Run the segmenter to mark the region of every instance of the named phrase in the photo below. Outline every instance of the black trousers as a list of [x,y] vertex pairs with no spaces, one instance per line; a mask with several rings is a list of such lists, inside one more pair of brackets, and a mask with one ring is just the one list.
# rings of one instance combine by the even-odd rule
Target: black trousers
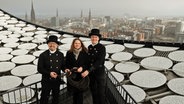
[[50,96],[50,92],[52,91],[52,98],[53,96],[52,100],[52,104],[58,104],[59,100],[58,98],[59,98],[60,85],[60,81],[58,80],[43,79],[42,79],[41,83],[42,87],[41,91],[42,89],[41,95],[40,104],[48,104],[49,101],[48,100]]
[[92,73],[90,76],[90,89],[92,94],[93,104],[105,104],[105,88],[106,90],[105,86],[106,88],[105,84],[106,86],[105,72],[103,73],[101,73],[97,75],[96,73]]
[[73,92],[73,104],[83,104],[83,92],[81,91],[77,92]]

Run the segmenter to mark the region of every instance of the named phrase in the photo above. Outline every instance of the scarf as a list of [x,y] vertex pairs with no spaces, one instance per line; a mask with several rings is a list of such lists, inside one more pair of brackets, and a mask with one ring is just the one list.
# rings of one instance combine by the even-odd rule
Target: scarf
[[80,51],[81,53],[82,48],[78,49],[74,49],[73,54],[74,52],[75,58],[77,61]]

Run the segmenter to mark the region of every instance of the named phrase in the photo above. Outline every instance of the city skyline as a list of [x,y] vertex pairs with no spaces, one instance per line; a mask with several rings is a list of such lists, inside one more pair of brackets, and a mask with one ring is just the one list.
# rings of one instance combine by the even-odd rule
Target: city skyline
[[0,0],[0,8],[14,15],[24,15],[26,14],[30,15],[31,7],[31,2],[33,1],[36,16],[37,15],[47,15],[51,16],[56,15],[57,8],[59,12],[59,16],[73,17],[80,16],[80,13],[82,9],[84,16],[88,16],[89,9],[91,9],[92,15],[95,16],[103,16],[108,15],[114,17],[121,17],[125,15],[125,14],[129,14],[131,16],[178,16],[184,16],[183,12],[184,10],[183,5],[184,7],[184,1],[182,0],[139,0],[139,2],[137,2],[137,0],[95,0],[74,0],[76,1],[70,0],[65,1],[63,0],[53,0],[55,1],[47,0],[16,0],[12,3],[11,4],[12,0]]

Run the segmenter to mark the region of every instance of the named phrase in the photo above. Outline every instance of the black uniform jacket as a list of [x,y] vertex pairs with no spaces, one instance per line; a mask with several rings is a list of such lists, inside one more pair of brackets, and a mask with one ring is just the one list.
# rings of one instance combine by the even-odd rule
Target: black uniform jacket
[[58,49],[55,53],[51,53],[49,52],[51,51],[48,50],[44,51],[44,52],[40,54],[38,62],[38,72],[42,74],[42,79],[50,79],[50,72],[55,72],[59,75],[61,75],[61,70],[65,71],[64,70],[64,66],[65,68],[64,64],[65,64],[64,60],[64,56],[63,53],[61,53]]
[[66,68],[71,69],[74,67],[78,67],[76,68],[82,67],[84,72],[86,69],[87,71],[88,67],[89,61],[87,60],[89,60],[87,52],[82,51],[80,52],[78,57],[76,61],[75,56],[73,52],[67,51],[66,58]]
[[[88,67],[89,65],[88,56],[87,52],[82,51],[80,52],[78,57],[76,61],[75,56],[73,52],[67,51],[66,58],[66,65],[65,65],[67,69],[71,69],[70,70],[74,68],[75,67],[80,68],[78,67],[82,67],[83,69],[82,73],[83,71],[84,73],[84,71],[89,69]],[[73,80],[78,81],[82,79],[81,73],[76,72],[72,72],[72,75],[71,74],[70,77],[72,76],[72,78]],[[71,92],[79,91],[78,89],[74,87],[69,83],[67,83],[67,87],[68,91],[73,91]]]
[[[89,67],[90,65],[89,71],[92,72],[92,71],[96,73],[97,75],[99,73],[100,75],[100,72],[104,72],[105,67],[104,66],[105,60],[106,50],[104,46],[101,44],[99,43],[94,46],[90,45],[88,47],[88,52],[90,63]],[[102,70],[104,71],[99,71]]]

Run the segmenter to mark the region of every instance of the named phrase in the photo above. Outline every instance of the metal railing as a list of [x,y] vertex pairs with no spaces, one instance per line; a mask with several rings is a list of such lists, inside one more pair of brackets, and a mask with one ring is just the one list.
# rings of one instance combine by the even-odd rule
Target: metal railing
[[[0,104],[1,104],[1,101],[4,104],[39,104],[40,95],[41,93],[41,85],[40,87],[41,81],[37,82],[36,82],[32,84],[25,86],[18,87],[4,92],[0,93]],[[66,94],[66,84],[62,84],[60,87],[61,91],[60,90],[60,95],[61,95],[63,96],[59,98],[61,99],[66,99],[68,98],[68,94]]]
[[[39,99],[40,95],[39,95],[41,90],[40,85],[39,86],[40,82],[40,81],[26,86],[18,87],[14,89],[9,90],[2,93],[0,93],[0,99],[3,103],[4,104],[8,103],[8,104],[12,103],[17,104],[31,104],[29,103],[39,104]],[[110,72],[111,71],[106,70],[106,76],[107,74],[106,81],[107,81],[106,88],[106,97],[107,101],[111,104],[137,104],[137,103],[127,91],[122,87],[118,81]],[[65,100],[69,98],[69,95],[65,96],[66,94],[66,90],[64,91],[63,89],[63,94],[59,94],[61,95],[63,100],[65,99]],[[66,87],[66,85],[62,85],[63,88],[62,89]]]
[[107,81],[106,95],[106,99],[107,97],[110,103],[112,102],[112,104],[138,104],[135,100],[128,92],[118,81],[110,72],[110,71],[106,69]]
[[0,93],[0,100],[2,100],[3,104],[5,103],[6,104],[6,103],[17,104],[15,103],[22,104],[28,104],[33,103],[38,104],[39,96],[40,88],[38,86],[40,82],[37,82],[26,86],[18,87],[14,89],[9,90],[2,93]]

